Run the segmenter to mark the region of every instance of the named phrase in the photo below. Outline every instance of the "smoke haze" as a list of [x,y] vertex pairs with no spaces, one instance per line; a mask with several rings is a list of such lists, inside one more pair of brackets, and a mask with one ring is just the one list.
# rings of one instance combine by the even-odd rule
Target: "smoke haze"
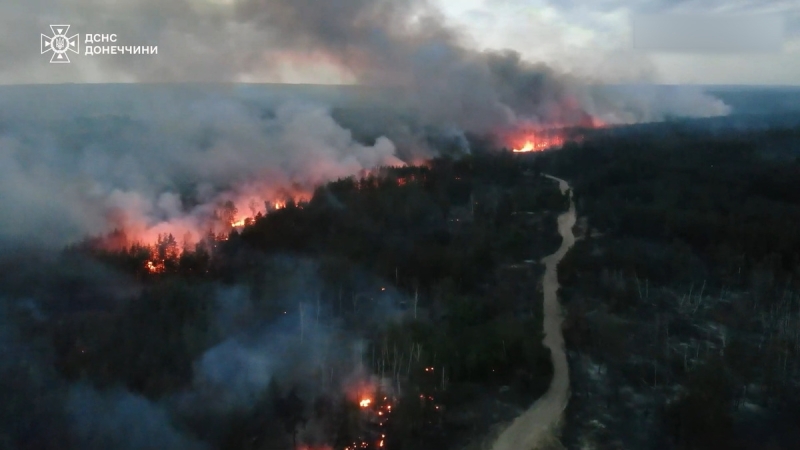
[[[182,237],[184,232],[199,229],[223,195],[235,200],[259,193],[258,209],[264,211],[263,201],[279,189],[299,185],[308,192],[317,184],[378,166],[400,164],[394,144],[383,136],[366,145],[354,140],[352,133],[334,122],[328,106],[305,102],[252,106],[229,94],[196,92],[192,96],[166,88],[94,89],[70,86],[45,88],[48,92],[37,92],[29,88],[6,88],[0,96],[3,108],[0,147],[0,205],[6,213],[0,221],[0,237],[17,241],[37,239],[41,244],[62,245],[91,233],[107,232],[110,226],[147,230],[164,222],[163,231]],[[116,98],[102,97],[105,92],[116,92]],[[247,210],[247,202],[237,206],[243,212]],[[45,108],[30,107],[34,104],[48,104]]]
[[[264,210],[264,200],[279,197],[284,190],[309,194],[315,185],[382,165],[398,165],[436,152],[422,130],[437,125],[439,140],[449,140],[464,151],[469,149],[462,131],[489,131],[493,128],[528,123],[574,124],[591,116],[613,123],[657,120],[667,115],[684,115],[685,107],[699,117],[727,113],[726,105],[700,92],[686,91],[681,95],[648,95],[647,91],[588,94],[569,87],[544,66],[526,69],[524,63],[512,55],[484,59],[456,91],[445,83],[425,96],[433,105],[417,110],[389,104],[385,95],[342,100],[331,97],[315,100],[313,93],[290,102],[266,88],[259,97],[257,88],[150,86],[90,86],[4,87],[0,92],[0,205],[6,213],[0,221],[0,241],[34,242],[38,245],[58,246],[120,226],[149,243],[160,233],[173,233],[179,240],[188,234],[196,241],[221,201],[232,200],[241,214]],[[366,106],[390,110],[380,118],[368,111],[349,117],[347,129],[331,113]],[[363,129],[370,138],[357,137],[351,127]]]
[[101,79],[145,83],[227,83],[258,79],[278,80],[287,67],[302,66],[321,73],[332,70],[361,85],[392,89],[378,100],[360,99],[406,115],[381,121],[369,114],[358,118],[360,128],[374,130],[366,142],[331,117],[332,99],[307,94],[302,102],[219,85],[189,88],[175,84],[133,87],[71,85],[46,88],[5,87],[0,95],[0,207],[8,212],[0,222],[0,239],[29,240],[35,235],[39,244],[55,246],[120,225],[150,240],[165,231],[195,239],[220,200],[233,200],[241,213],[286,188],[299,183],[304,191],[318,183],[433,153],[419,130],[432,125],[455,137],[464,150],[463,132],[483,133],[527,125],[563,126],[651,121],[673,115],[702,117],[728,114],[728,106],[696,89],[665,97],[643,92],[604,92],[573,76],[556,71],[543,62],[531,62],[512,51],[478,51],[466,45],[463,33],[427,0],[346,0],[333,3],[316,0],[161,2],[138,0],[110,4],[99,0],[38,1],[0,6],[4,21],[0,80],[27,68],[27,83],[57,72],[34,69],[44,63],[40,54],[15,45],[13,37],[31,35],[31,29],[48,30],[51,23],[70,23],[70,33],[114,33],[120,45],[158,45],[160,54],[148,56],[74,56],[73,64],[58,68],[56,80],[93,81]]
[[[269,397],[271,382],[283,387],[293,386],[306,404],[322,397],[335,401],[348,393],[354,383],[380,383],[364,366],[366,331],[385,327],[398,313],[398,297],[388,293],[354,323],[346,323],[333,317],[330,304],[319,301],[323,285],[315,261],[284,257],[262,260],[262,270],[275,276],[265,281],[271,292],[254,295],[254,285],[245,283],[225,286],[212,284],[197,287],[198,291],[213,292],[208,326],[214,341],[192,361],[191,384],[155,401],[120,385],[94,386],[85,381],[71,383],[54,372],[50,343],[39,340],[27,343],[22,328],[29,330],[55,311],[69,318],[85,313],[94,314],[103,309],[91,304],[61,300],[58,306],[47,298],[59,289],[41,282],[48,277],[67,278],[71,268],[57,265],[40,274],[27,277],[23,287],[18,288],[21,299],[0,298],[0,350],[4,356],[0,363],[0,390],[4,399],[3,413],[10,414],[0,428],[0,438],[29,443],[36,442],[47,448],[130,449],[160,448],[174,450],[200,450],[212,448],[210,442],[221,438],[212,430],[201,438],[185,427],[187,420],[210,418],[212,423],[237,414],[250,414],[256,407],[269,417],[275,399]],[[116,274],[96,272],[86,276],[81,287],[73,286],[72,294],[100,299],[108,294],[102,290],[119,281]],[[302,429],[303,439],[312,441],[326,425],[323,419],[312,417]],[[377,292],[380,281],[357,273],[359,282]],[[135,309],[135,303],[145,301],[139,292],[130,292],[122,301]],[[151,357],[159,351],[147,346],[165,344],[142,336],[145,353]],[[98,352],[93,343],[79,341],[58,343]],[[156,294],[165,299],[175,294],[165,291]],[[136,367],[139,362],[130,360],[125,365]],[[20,263],[20,270],[25,273],[27,264]],[[201,298],[188,298],[198,303]]]

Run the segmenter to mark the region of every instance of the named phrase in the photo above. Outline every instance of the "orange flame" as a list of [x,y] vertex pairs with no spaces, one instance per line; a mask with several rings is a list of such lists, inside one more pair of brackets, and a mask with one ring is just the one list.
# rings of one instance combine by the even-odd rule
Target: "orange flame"
[[542,151],[547,149],[561,147],[564,143],[564,138],[560,133],[551,131],[549,132],[532,133],[525,137],[524,144],[517,148],[513,148],[512,151],[516,153],[524,153],[529,152]]
[[563,147],[567,140],[581,141],[584,138],[576,133],[581,129],[590,129],[603,128],[607,126],[604,122],[598,119],[587,115],[586,119],[577,124],[578,128],[561,124],[542,125],[538,124],[523,126],[517,129],[501,131],[500,134],[505,142],[510,143],[514,153],[522,153],[544,151],[544,150]]
[[365,398],[360,401],[360,407],[364,408],[368,408],[372,401],[368,398]]
[[159,263],[155,263],[152,261],[148,260],[145,265],[146,269],[151,273],[159,273],[164,271],[164,269],[163,264]]

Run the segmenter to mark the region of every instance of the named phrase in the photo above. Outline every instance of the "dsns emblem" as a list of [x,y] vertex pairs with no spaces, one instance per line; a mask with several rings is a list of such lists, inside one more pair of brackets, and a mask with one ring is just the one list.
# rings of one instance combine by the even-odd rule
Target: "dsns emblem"
[[70,63],[67,52],[79,53],[79,47],[80,43],[78,33],[68,38],[67,35],[70,25],[50,25],[53,36],[48,36],[41,33],[41,53],[44,54],[51,51],[53,52],[50,63]]

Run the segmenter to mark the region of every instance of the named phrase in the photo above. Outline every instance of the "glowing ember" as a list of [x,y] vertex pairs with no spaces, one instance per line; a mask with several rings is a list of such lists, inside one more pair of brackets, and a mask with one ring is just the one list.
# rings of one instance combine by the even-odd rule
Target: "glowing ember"
[[161,264],[157,265],[152,262],[154,261],[147,261],[145,265],[146,269],[150,272],[153,273],[158,273],[162,271],[163,267]]
[[371,403],[371,399],[367,398],[360,400],[360,406],[363,408],[368,408]]

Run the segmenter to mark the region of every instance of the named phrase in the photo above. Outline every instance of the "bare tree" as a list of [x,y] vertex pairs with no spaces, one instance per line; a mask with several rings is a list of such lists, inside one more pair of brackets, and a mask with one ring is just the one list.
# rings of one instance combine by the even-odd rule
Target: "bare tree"
[[417,315],[418,295],[418,288],[416,288],[415,291],[413,307],[414,307],[414,317],[415,321],[417,319]]
[[303,343],[304,339],[304,306],[301,301],[299,304],[300,322],[300,342]]

